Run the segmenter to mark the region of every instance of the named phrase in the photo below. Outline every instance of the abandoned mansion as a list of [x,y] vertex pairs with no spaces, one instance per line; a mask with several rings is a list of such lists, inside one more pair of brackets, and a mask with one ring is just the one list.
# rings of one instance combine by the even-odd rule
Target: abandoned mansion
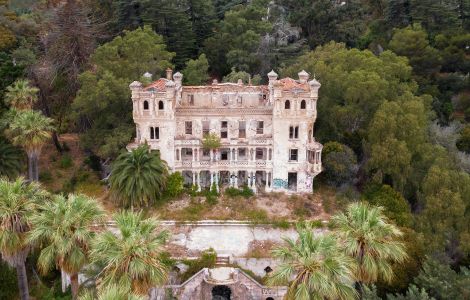
[[[130,84],[133,106],[133,117],[136,124],[136,140],[127,147],[131,149],[146,142],[153,150],[159,150],[162,159],[166,161],[170,170],[182,172],[186,184],[194,184],[199,190],[212,185],[238,187],[247,186],[255,191],[284,191],[292,193],[312,192],[313,178],[322,171],[321,158],[322,145],[314,140],[314,125],[317,114],[316,110],[320,83],[314,78],[310,81],[308,72],[302,71],[298,74],[298,80],[290,78],[278,79],[278,75],[272,70],[268,75],[269,85],[258,85],[244,84],[240,79],[238,83],[218,83],[215,79],[212,84],[203,86],[183,86],[181,73],[172,74],[172,70],[168,69],[166,78],[161,78],[146,85],[136,81]],[[217,135],[215,147],[208,147],[204,140]],[[152,78],[147,72],[146,77]]]

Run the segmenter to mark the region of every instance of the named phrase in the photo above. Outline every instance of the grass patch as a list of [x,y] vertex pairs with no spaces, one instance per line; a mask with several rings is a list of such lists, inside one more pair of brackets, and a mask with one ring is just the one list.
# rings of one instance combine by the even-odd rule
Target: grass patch
[[211,248],[210,249],[203,251],[200,258],[193,260],[183,260],[182,262],[188,266],[188,269],[182,274],[181,275],[181,281],[184,282],[190,278],[192,276],[204,268],[213,268],[216,264],[217,253]]
[[68,169],[72,167],[73,166],[73,162],[72,158],[69,153],[66,153],[62,155],[58,163],[60,168],[63,169]]

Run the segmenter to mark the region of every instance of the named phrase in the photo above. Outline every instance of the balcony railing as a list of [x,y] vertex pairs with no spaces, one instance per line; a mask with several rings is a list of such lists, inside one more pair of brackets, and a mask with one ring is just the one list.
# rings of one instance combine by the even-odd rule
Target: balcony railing
[[259,160],[255,161],[237,160],[238,161],[232,160],[204,161],[181,160],[179,161],[175,161],[175,167],[178,168],[192,168],[190,169],[197,168],[252,168],[254,169],[259,168],[264,169],[268,169],[273,167],[273,161],[263,161]]

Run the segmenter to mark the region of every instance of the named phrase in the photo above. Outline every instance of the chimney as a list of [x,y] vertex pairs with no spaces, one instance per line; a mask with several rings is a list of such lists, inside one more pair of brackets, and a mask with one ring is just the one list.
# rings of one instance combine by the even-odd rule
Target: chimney
[[166,79],[171,80],[172,80],[172,78],[173,72],[171,68],[167,68],[166,71]]

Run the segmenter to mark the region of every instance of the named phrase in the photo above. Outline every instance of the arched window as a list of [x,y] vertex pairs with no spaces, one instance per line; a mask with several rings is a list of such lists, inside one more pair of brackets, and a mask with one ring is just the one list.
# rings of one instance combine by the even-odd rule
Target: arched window
[[148,110],[149,109],[149,105],[148,101],[144,101],[143,106],[144,110]]
[[306,109],[306,101],[304,100],[302,100],[300,105],[300,109]]
[[150,127],[150,139],[154,139],[155,137],[154,132],[154,128],[152,127]]
[[164,109],[164,105],[163,101],[160,100],[158,104],[158,108],[159,110],[163,110]]
[[285,109],[290,109],[290,102],[291,101],[287,100],[285,102]]

